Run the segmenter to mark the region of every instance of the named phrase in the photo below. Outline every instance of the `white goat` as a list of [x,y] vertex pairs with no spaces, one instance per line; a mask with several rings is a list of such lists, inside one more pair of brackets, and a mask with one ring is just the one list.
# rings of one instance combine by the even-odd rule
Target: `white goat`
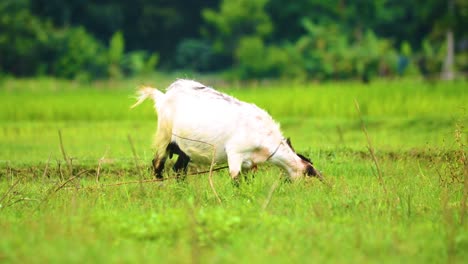
[[148,98],[153,98],[158,117],[158,125],[155,140],[156,151],[153,165],[155,176],[161,178],[166,158],[176,154],[180,155],[174,166],[175,171],[186,170],[189,162],[210,164],[212,160],[219,164],[227,161],[232,179],[237,179],[241,169],[249,169],[263,162],[270,162],[286,170],[290,177],[294,179],[304,175],[321,177],[319,173],[313,166],[309,159],[295,152],[289,141],[284,138],[277,123],[266,112],[255,105],[243,102],[223,93],[219,92],[196,81],[180,79],[170,85],[165,93],[150,87],[143,87],[138,92],[138,100],[132,107],[136,106]]

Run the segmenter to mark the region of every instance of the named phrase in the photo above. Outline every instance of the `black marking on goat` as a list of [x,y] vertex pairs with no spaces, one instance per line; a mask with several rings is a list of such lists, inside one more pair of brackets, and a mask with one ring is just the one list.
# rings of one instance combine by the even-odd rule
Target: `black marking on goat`
[[308,162],[308,163],[313,164],[311,160],[307,157],[301,154],[297,153],[296,153],[302,160]]
[[318,178],[322,181],[324,181],[323,177],[320,173],[320,172],[315,169],[313,165],[313,162],[307,157],[303,155],[296,152],[292,146],[292,144],[290,138],[288,138],[287,137],[286,142],[291,149],[295,152],[297,156],[301,158],[301,160],[308,163],[307,165],[306,163],[305,175],[309,176],[313,176]]
[[235,98],[226,94],[220,92],[212,88],[208,87],[200,87],[196,86],[198,87],[193,87],[193,89],[201,91],[210,95],[215,98],[220,99],[232,104],[241,105],[241,102]]
[[291,139],[288,137],[286,140],[287,145],[295,152],[294,148],[292,146]]
[[239,101],[236,99],[232,97],[225,94],[221,93],[218,92],[218,93],[221,98],[222,99],[230,103],[236,104],[237,105],[241,105],[240,101]]
[[307,165],[306,168],[305,175],[310,176],[315,176],[321,178],[321,176],[317,171],[312,165]]
[[311,164],[313,164],[313,162],[307,157],[303,155],[296,152],[293,147],[291,141],[289,137],[288,139],[287,137],[286,142],[288,145],[296,154],[297,155],[301,158],[301,160],[305,161]]

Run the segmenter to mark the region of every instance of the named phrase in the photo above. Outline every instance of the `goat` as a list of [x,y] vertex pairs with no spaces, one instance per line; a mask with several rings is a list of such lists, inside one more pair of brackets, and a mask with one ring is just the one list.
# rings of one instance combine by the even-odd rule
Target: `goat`
[[153,161],[153,170],[156,178],[163,178],[162,174],[167,157],[172,158],[173,153],[179,156],[173,168],[177,172],[182,171],[186,172],[189,162],[200,164],[209,164],[213,161],[217,163],[228,163],[230,176],[235,180],[243,169],[255,168],[258,163],[270,162],[284,169],[293,180],[304,175],[322,178],[309,159],[295,152],[289,140],[284,138],[278,125],[267,112],[253,104],[247,103],[213,89],[193,80],[178,79],[170,85],[164,93],[154,88],[146,87],[139,89],[137,101],[132,108],[140,104],[147,98],[152,98],[158,117],[158,122],[155,140],[156,151]]

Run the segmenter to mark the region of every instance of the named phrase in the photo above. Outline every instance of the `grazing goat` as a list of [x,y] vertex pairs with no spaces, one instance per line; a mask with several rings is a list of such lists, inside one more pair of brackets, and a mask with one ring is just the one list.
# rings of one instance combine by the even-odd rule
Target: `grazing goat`
[[158,125],[155,140],[156,152],[153,161],[154,174],[157,178],[161,178],[166,158],[175,154],[179,156],[173,168],[177,172],[186,171],[189,162],[209,164],[213,161],[217,163],[223,163],[227,161],[232,179],[236,180],[242,169],[250,169],[263,162],[270,162],[286,170],[291,179],[295,179],[303,175],[321,177],[320,173],[314,168],[310,160],[294,151],[289,140],[284,138],[278,125],[269,114],[255,105],[240,101],[228,95],[219,92],[196,81],[180,79],[170,85],[165,93],[150,87],[144,87],[139,90],[137,102],[131,108],[136,106],[148,98],[153,99],[158,117]]

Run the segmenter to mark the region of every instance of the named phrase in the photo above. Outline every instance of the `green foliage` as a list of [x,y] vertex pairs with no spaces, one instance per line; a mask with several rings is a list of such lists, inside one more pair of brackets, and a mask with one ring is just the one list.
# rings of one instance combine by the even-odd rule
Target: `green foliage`
[[256,36],[263,38],[269,35],[273,31],[271,20],[265,9],[268,0],[222,0],[219,11],[211,9],[205,9],[202,14],[208,26],[204,30],[204,35],[209,39],[213,41],[215,51],[226,54],[233,54],[241,39],[248,36]]
[[122,61],[124,54],[125,45],[123,35],[121,31],[116,31],[118,32],[115,32],[110,41],[109,46],[108,56],[109,62],[109,68],[108,70],[110,77],[119,77],[121,76],[121,72],[120,65]]
[[29,0],[6,0],[0,2],[0,71],[11,73],[18,75],[30,75],[40,73],[43,69],[43,62],[41,56],[48,43],[48,36],[50,33],[51,25],[42,21],[30,13],[28,7]]
[[458,54],[457,53],[456,60],[456,68],[461,71],[464,72],[468,72],[468,51],[464,51]]
[[368,80],[373,77],[387,75],[391,74],[396,60],[396,53],[393,49],[391,44],[388,40],[378,39],[372,31],[367,30],[361,38],[357,39],[350,38],[339,28],[335,26],[326,26],[314,23],[307,19],[303,21],[304,28],[307,32],[292,46],[286,46],[285,50],[289,52],[292,61],[284,60],[283,69],[290,65],[295,65],[295,71],[284,71],[290,77],[296,77],[320,79],[346,79],[358,76],[364,80]]
[[268,77],[269,78],[277,78],[282,76],[289,77],[297,77],[296,75],[298,67],[294,65],[286,49],[282,47],[271,45],[266,45],[260,37],[245,37],[241,39],[235,54],[236,62],[236,66],[239,77],[244,79]]
[[235,55],[239,65],[238,66],[241,71],[242,71],[241,76],[246,77],[254,77],[252,76],[260,77],[266,75],[268,71],[270,66],[267,61],[268,59],[267,55],[267,51],[261,38],[259,37],[245,37],[241,39]]
[[422,44],[422,50],[418,56],[416,57],[417,59],[418,66],[422,74],[428,77],[430,75],[439,74],[442,68],[442,64],[445,57],[445,51],[444,46],[439,45],[439,47],[434,45],[427,39],[425,39]]
[[218,69],[216,64],[219,55],[215,54],[211,46],[208,42],[202,40],[196,39],[183,39],[179,44],[176,51],[176,58],[177,66],[184,69],[189,69],[195,71],[203,72]]
[[56,76],[66,78],[78,78],[88,80],[98,77],[105,76],[107,61],[105,54],[105,49],[103,45],[95,40],[84,28],[74,28],[61,31],[56,31],[51,37],[50,53],[53,54],[54,59],[51,63],[51,73]]
[[282,46],[272,45],[266,45],[260,37],[245,37],[240,40],[236,53],[237,69],[241,78],[282,77],[305,79],[311,78],[316,79],[347,79],[358,76],[365,81],[377,76],[386,76],[394,73],[397,60],[397,54],[390,41],[378,38],[371,30],[367,30],[360,38],[354,39],[346,35],[343,30],[335,26],[326,26],[314,23],[306,19],[303,22],[304,28],[307,32],[292,45],[286,44]]
[[[184,68],[193,71],[226,71],[236,78],[260,78],[339,79],[360,78],[366,82],[375,76],[408,75],[413,76],[421,74],[426,77],[439,75],[441,54],[445,49],[446,33],[450,30],[455,34],[455,68],[463,73],[467,70],[465,40],[468,36],[464,26],[468,20],[466,1],[452,0],[379,1],[301,0],[286,3],[280,0],[195,0],[191,1],[177,0],[132,1],[126,0],[97,2],[93,1],[3,0],[0,5],[0,73],[27,76],[48,74],[68,78],[89,79],[107,77],[120,77],[152,70],[157,63],[169,70]],[[71,47],[70,54],[55,45],[71,45],[67,39],[75,39],[82,34],[89,45],[81,43],[77,45],[85,49],[86,58],[99,46],[96,62],[78,58],[75,53],[76,47]],[[250,61],[249,57],[261,57],[256,52],[264,56],[264,62]]]
[[0,2],[0,54],[0,72],[12,73],[18,75],[50,74],[58,77],[71,79],[88,80],[110,76],[117,77],[122,76],[122,70],[126,74],[138,74],[153,71],[158,62],[159,58],[158,54],[144,51],[136,51],[124,54],[125,42],[122,31],[117,31],[110,40],[108,48],[101,43],[82,26],[58,28],[34,15],[30,11],[30,3],[26,0],[12,1],[8,0]]
[[148,52],[139,50],[141,51],[132,51],[125,54],[121,62],[121,67],[123,71],[127,76],[143,74],[147,74],[153,72],[159,60],[159,55],[156,53],[149,54]]
[[410,43],[406,41],[405,41],[401,44],[400,51],[401,56],[398,63],[398,71],[400,75],[413,76],[418,74],[419,72],[417,66],[417,61],[414,60],[413,51]]

